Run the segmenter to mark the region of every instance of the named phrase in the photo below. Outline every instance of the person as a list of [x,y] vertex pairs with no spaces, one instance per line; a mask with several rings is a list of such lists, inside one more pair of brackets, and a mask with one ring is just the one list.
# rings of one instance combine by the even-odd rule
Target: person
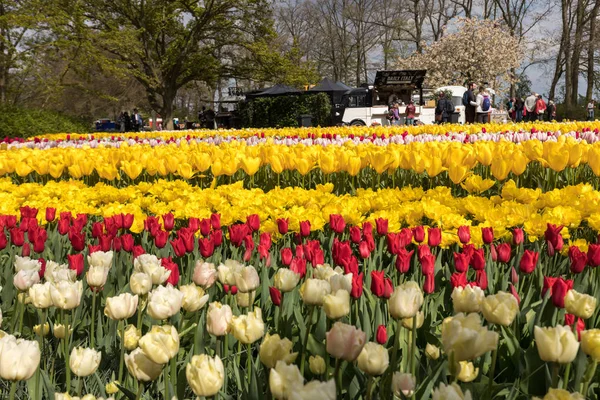
[[513,98],[509,98],[507,103],[506,105],[508,114],[510,119],[513,121],[515,120],[515,99]]
[[435,111],[436,121],[441,124],[449,122],[450,117],[454,110],[454,108],[450,100],[446,98],[444,91],[439,93],[438,102]]
[[119,128],[120,132],[125,132],[125,113],[123,112],[122,111],[117,119],[118,125],[119,123]]
[[201,127],[202,128],[206,128],[206,106],[202,106],[202,108],[200,112],[199,113],[198,117]]
[[588,120],[593,122],[594,118],[595,101],[590,99],[590,101],[587,105]]
[[537,93],[532,93],[531,95],[526,98],[524,102],[524,106],[525,116],[527,121],[535,121],[537,116],[535,112],[536,105],[538,97]]
[[548,121],[552,121],[556,119],[556,106],[553,100],[549,100],[547,108]]
[[212,108],[209,108],[206,112],[206,124],[207,129],[215,129],[215,119],[216,115]]
[[133,129],[137,132],[139,132],[143,127],[143,120],[137,108],[134,108],[133,113],[131,118],[132,120]]
[[489,114],[491,111],[491,99],[489,95],[484,86],[479,87],[479,92],[476,98],[477,108],[476,113],[477,111],[477,123],[485,123],[489,122]]
[[126,111],[125,110],[123,117],[124,132],[129,132],[132,130],[132,126],[131,119],[128,112]]
[[413,100],[410,100],[407,106],[406,107],[406,125],[412,126],[414,124],[416,109]]
[[399,105],[396,101],[396,103],[394,103],[391,110],[392,112],[392,117],[391,124],[394,125],[399,125],[400,119],[399,109]]
[[543,121],[547,106],[541,95],[538,95],[535,106],[535,114],[538,121]]
[[524,104],[522,99],[518,97],[515,101],[515,122],[519,123],[523,121],[523,116]]
[[471,81],[468,85],[468,89],[463,96],[463,106],[465,106],[465,115],[466,123],[472,124],[475,122],[477,103],[475,93],[474,95],[475,83]]

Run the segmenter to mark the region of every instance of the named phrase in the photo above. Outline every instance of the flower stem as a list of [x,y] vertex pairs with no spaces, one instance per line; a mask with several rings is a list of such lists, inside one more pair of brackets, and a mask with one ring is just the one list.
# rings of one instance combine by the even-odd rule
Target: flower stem
[[305,357],[305,351],[307,347],[310,331],[312,327],[312,321],[315,307],[311,305],[311,309],[310,309],[308,321],[306,325],[306,330],[302,348],[301,351],[301,364],[300,371],[303,376],[304,376]]
[[138,382],[138,388],[136,398],[136,400],[140,400],[143,393],[144,386],[143,382]]
[[552,380],[551,387],[554,388],[558,388],[560,364],[556,363],[553,363],[552,366]]
[[412,339],[410,357],[409,361],[410,363],[410,372],[413,376],[414,378],[415,374],[415,368],[416,342],[417,320],[417,315],[415,315],[412,320],[413,324],[412,325],[412,331],[411,333]]
[[587,394],[591,380],[593,379],[597,366],[597,361],[590,359],[588,369],[586,372],[584,379],[584,383],[582,387],[582,391],[580,393],[586,398],[587,398]]
[[170,400],[169,393],[169,370],[168,368],[164,368],[163,373],[164,371],[164,378],[163,376],[164,386],[164,391],[165,395],[164,399],[166,400]]
[[228,345],[228,334],[226,334],[224,338],[223,355],[223,356],[222,360],[225,366],[225,370],[223,388],[225,394],[227,394],[227,382],[228,378],[227,369],[227,365]]
[[124,340],[125,336],[125,321],[120,321],[121,327],[121,342],[120,361],[118,379],[119,382],[123,382],[122,380],[123,374],[124,358],[125,344]]
[[251,372],[252,364],[252,346],[250,342],[248,345],[247,343],[247,377],[248,387],[250,387],[252,376]]
[[11,383],[11,387],[9,396],[9,400],[14,400],[16,392],[17,385],[17,381],[12,381]]
[[488,376],[488,386],[487,388],[488,394],[491,397],[492,386],[494,381],[495,369],[495,367],[497,359],[497,349],[492,350],[492,359],[490,368]]
[[78,381],[78,385],[77,396],[80,397],[83,389],[83,378],[81,377],[79,377]]
[[70,354],[70,342],[69,344],[70,336],[70,330],[68,313],[64,315],[64,310],[60,310],[63,315],[63,319],[65,328],[65,339],[64,337],[65,345],[65,359],[66,381],[66,393],[70,392],[71,382],[71,373],[69,360]]
[[90,347],[95,350],[95,327],[96,323],[95,319],[96,303],[96,296],[97,294],[93,287],[92,290],[92,308],[91,329],[91,337],[90,341],[91,343]]
[[365,397],[366,400],[371,400],[372,398],[372,389],[374,381],[374,378],[371,376],[369,376],[368,379],[367,389]]
[[336,398],[340,399],[342,394],[342,389],[341,384],[340,373],[341,361],[338,357],[336,360],[334,375],[334,378],[336,386]]

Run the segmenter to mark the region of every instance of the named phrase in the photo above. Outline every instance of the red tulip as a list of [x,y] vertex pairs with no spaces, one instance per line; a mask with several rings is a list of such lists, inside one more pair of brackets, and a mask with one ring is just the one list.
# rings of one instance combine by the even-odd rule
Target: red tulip
[[428,245],[432,247],[435,247],[440,245],[441,241],[441,229],[439,228],[429,228],[428,231]]
[[454,256],[455,270],[461,273],[467,271],[469,267],[470,259],[469,255],[468,254],[460,253],[456,253],[455,251]]
[[559,226],[552,224],[548,223],[547,228],[544,235],[545,238],[548,243],[549,247],[551,246],[556,252],[562,250],[563,244],[563,239],[560,232],[563,228],[562,224]]
[[174,215],[171,213],[167,213],[162,216],[164,229],[167,231],[172,231],[174,228]]
[[214,230],[210,233],[210,237],[212,240],[215,246],[216,247],[217,247],[221,246],[223,239],[223,233],[219,228],[218,230]]
[[112,242],[114,251],[116,252],[120,252],[122,247],[121,237],[118,236],[114,236]]
[[250,229],[254,232],[259,230],[260,226],[260,219],[258,215],[256,214],[252,214],[252,215],[247,216],[246,223]]
[[363,292],[363,274],[362,271],[359,275],[358,273],[352,275],[352,283],[351,296],[355,299],[357,299],[361,297]]
[[69,232],[69,238],[72,248],[76,251],[82,251],[85,247],[85,239],[84,235],[80,232],[76,231],[72,227]]
[[378,235],[382,236],[387,234],[388,232],[388,220],[383,218],[378,218],[375,220],[376,226],[376,228]]
[[92,230],[91,234],[93,238],[97,238],[104,234],[104,226],[103,224],[99,222],[96,222],[92,224]]
[[491,244],[492,243],[494,239],[494,235],[493,228],[489,227],[482,227],[481,230],[483,242],[487,244]]
[[359,245],[359,253],[361,258],[365,259],[369,257],[370,256],[370,252],[369,247],[366,241],[362,241]]
[[470,263],[474,270],[478,271],[479,270],[483,270],[485,267],[486,262],[484,250],[485,249],[482,248],[475,250],[471,258]]
[[419,260],[421,264],[421,268],[423,275],[430,275],[434,273],[436,260],[435,256],[429,254],[420,258]]
[[182,257],[186,254],[186,250],[185,245],[182,239],[178,237],[170,241],[172,248],[174,252],[177,257]]
[[230,287],[230,291],[232,295],[236,295],[238,293],[238,289],[237,286],[233,285]]
[[358,272],[358,261],[356,257],[352,256],[351,255],[342,265],[343,269],[344,267],[345,274],[351,273],[353,274],[357,274]]
[[413,233],[413,237],[414,239],[417,243],[421,243],[424,241],[425,237],[425,232],[423,226],[417,226],[412,229]]
[[384,345],[387,343],[387,334],[386,327],[383,325],[379,325],[377,329],[376,335],[376,339],[379,344]]
[[337,265],[344,265],[349,259],[352,255],[352,250],[348,241],[341,242],[334,239],[332,250],[332,258],[336,266]]
[[240,247],[246,236],[250,233],[250,227],[246,224],[235,224],[228,227],[230,242],[236,247]]
[[[585,325],[585,321],[581,318],[577,318],[577,322],[576,329],[578,337],[578,340],[581,340],[581,332],[586,329]],[[575,316],[572,314],[565,314],[564,323],[564,325],[571,327],[575,324]]]
[[[30,240],[33,245],[33,248],[36,253],[42,253],[45,248],[45,243],[47,239],[47,230],[39,228],[33,231],[31,237],[30,235]],[[0,235],[2,236],[6,242],[5,234]]]
[[522,229],[520,228],[514,228],[512,233],[513,235],[513,245],[518,245],[524,242],[524,234]]
[[160,249],[164,248],[168,240],[169,234],[168,232],[161,229],[161,230],[157,231],[154,237],[154,243],[156,247]]
[[432,254],[430,249],[428,245],[419,245],[417,249],[417,255],[419,260],[420,260],[424,257]]
[[433,274],[426,274],[425,279],[423,287],[423,292],[427,294],[432,294],[435,290],[435,278]]
[[249,235],[244,238],[244,240],[245,252],[243,257],[244,261],[248,262],[251,258],[253,251],[255,247],[255,244],[251,235]]
[[384,292],[382,297],[386,299],[389,299],[391,296],[394,290],[393,284],[390,278],[385,278],[384,281]]
[[42,258],[39,258],[38,261],[40,262],[41,266],[40,270],[39,271],[39,276],[41,280],[44,276],[46,267],[46,260]]
[[511,294],[517,299],[518,304],[520,304],[521,299],[516,289],[513,284],[510,284],[509,286]]
[[231,287],[227,284],[223,284],[223,288],[225,293],[228,294],[229,294],[230,288]]
[[214,247],[215,249],[214,243],[211,237],[207,238],[199,238],[198,242],[200,254],[205,258],[212,256],[214,252]]
[[492,261],[496,262],[497,260],[498,262],[498,256],[496,248],[497,247],[493,244],[490,245],[490,250]]
[[373,294],[378,297],[382,297],[384,293],[385,288],[385,284],[384,280],[385,276],[385,271],[371,271],[371,287],[370,289]]
[[588,248],[587,257],[587,259],[588,265],[594,268],[600,265],[600,244],[590,244]]
[[195,240],[194,233],[191,229],[183,227],[177,231],[177,236],[183,241],[186,251],[186,252],[190,253],[194,251],[195,245]]
[[309,221],[301,221],[300,224],[300,234],[302,237],[306,237],[310,235],[311,230],[311,226]]
[[554,283],[552,290],[552,301],[556,308],[564,308],[564,298],[569,290],[573,288],[573,281],[569,280],[565,280],[560,276]]
[[169,258],[162,258],[161,260],[161,264],[163,267],[171,272],[166,282],[168,284],[175,286],[178,284],[180,278],[180,274],[178,265],[172,261],[171,257],[167,257]]
[[373,231],[373,225],[369,222],[364,222],[362,227],[363,233],[363,235],[372,237]]
[[[117,231],[123,227],[123,214],[117,214],[112,217],[114,221],[114,223],[117,229]],[[118,232],[111,232],[111,234],[115,234]]]
[[399,235],[400,247],[405,247],[412,243],[413,235],[413,233],[411,229],[407,228],[403,228],[400,232]]
[[68,263],[70,269],[76,271],[76,275],[79,277],[83,272],[84,266],[84,257],[82,253],[76,253],[78,254],[71,255],[67,255]]
[[470,230],[469,226],[460,226],[458,229],[458,236],[461,243],[466,244],[470,241],[471,236],[470,235]]
[[133,247],[133,257],[134,259],[138,257],[140,255],[145,254],[145,252],[144,248],[140,245],[137,245]]
[[557,279],[556,277],[547,277],[545,276],[543,280],[542,296],[545,296],[547,291],[550,290],[550,296],[552,293],[552,288]]
[[199,226],[201,234],[206,237],[207,236],[210,234],[211,230],[211,223],[210,219],[202,219],[200,222]]
[[23,217],[28,218],[34,218],[37,216],[38,210],[37,208],[32,208],[28,206],[23,206],[25,207],[20,207],[20,212],[22,219]]
[[293,254],[290,248],[282,248],[280,252],[281,256],[282,264],[286,266],[289,266],[292,260],[293,256]]
[[[188,223],[187,227],[195,233],[199,231],[200,229],[200,222],[199,218],[191,217],[188,219]],[[207,236],[209,231],[210,233],[210,220],[207,219],[209,228],[208,232],[203,236]]]
[[2,228],[1,230],[0,228],[0,250],[1,250],[5,249],[8,243],[7,237],[6,236]]
[[511,281],[513,284],[517,284],[519,280],[519,277],[514,267],[511,267]]
[[289,232],[288,231],[289,219],[287,218],[280,218],[282,219],[277,219],[278,230],[281,235],[284,235]]
[[220,230],[221,228],[221,223],[220,218],[221,218],[220,214],[211,214],[211,215],[210,219],[213,230]]
[[290,264],[290,265],[289,269],[300,275],[302,279],[306,274],[306,260],[301,258],[294,258]]
[[123,229],[127,229],[126,230],[130,229],[133,223],[134,219],[134,215],[132,214],[123,214]]
[[21,256],[25,257],[29,257],[31,253],[31,251],[30,244],[27,242],[25,242],[22,247],[22,252]]
[[525,250],[521,259],[519,266],[520,271],[526,274],[529,274],[533,272],[535,268],[538,261],[539,253],[529,250]]
[[365,242],[366,242],[369,252],[373,252],[375,249],[375,242],[373,236],[370,234],[364,234],[363,237]]
[[399,252],[396,259],[396,267],[399,273],[407,273],[410,268],[411,260],[413,253],[414,255],[414,250],[408,251],[404,248],[402,248]]
[[451,275],[451,285],[453,288],[460,287],[464,287],[468,284],[467,283],[466,273],[462,273],[456,272]]
[[152,216],[148,216],[144,222],[144,228],[148,233],[149,231],[153,237],[157,231],[161,229],[161,225],[157,217]]
[[388,252],[392,254],[398,254],[400,250],[402,247],[400,244],[400,235],[397,233],[388,233],[386,236],[387,245],[388,249]]
[[319,248],[319,249],[314,250],[313,256],[311,262],[311,263],[313,266],[325,264],[324,258],[324,254],[323,250]]
[[510,261],[511,253],[511,247],[509,243],[503,243],[496,246],[496,250],[498,255],[498,261],[503,263],[507,263]]
[[10,230],[11,243],[16,246],[22,246],[24,243],[24,232],[22,231],[18,228],[14,228]]
[[485,270],[477,270],[476,273],[476,280],[477,286],[479,286],[482,290],[486,290],[488,287],[488,281],[487,274]]
[[132,235],[130,234],[123,234],[121,237],[122,248],[127,252],[132,252],[134,244],[134,240]]
[[277,288],[273,287],[269,287],[269,291],[270,295],[272,301],[275,306],[280,306],[281,304],[282,299],[282,295],[280,291]]
[[577,274],[583,272],[587,263],[588,258],[586,253],[581,252],[576,246],[572,246],[569,248],[570,268],[571,272]]
[[87,223],[87,214],[77,214],[76,218],[71,222],[73,222],[73,226],[79,231],[81,231]]
[[336,214],[331,214],[329,217],[329,224],[331,228],[334,232],[339,234],[344,232],[346,225],[346,223],[342,215]]
[[65,235],[69,232],[70,226],[70,220],[64,219],[59,219],[58,226],[58,231],[61,235]]
[[104,218],[103,225],[101,223],[101,226],[97,228],[97,236],[95,237],[98,237],[106,231],[106,233],[112,236],[116,236],[117,235],[120,228],[120,226],[117,222],[117,221],[116,217],[106,217],[108,218]]
[[100,245],[93,245],[89,244],[88,247],[88,253],[91,254],[92,254],[98,251],[102,251],[102,249]]
[[350,235],[350,239],[353,243],[357,244],[361,242],[362,237],[362,233],[359,227],[355,226],[351,226],[349,229]]
[[17,222],[16,215],[8,215],[4,216],[4,224],[8,229],[13,228],[15,227]]
[[56,216],[56,209],[51,207],[47,207],[46,210],[45,217],[47,222],[52,222],[55,220]]

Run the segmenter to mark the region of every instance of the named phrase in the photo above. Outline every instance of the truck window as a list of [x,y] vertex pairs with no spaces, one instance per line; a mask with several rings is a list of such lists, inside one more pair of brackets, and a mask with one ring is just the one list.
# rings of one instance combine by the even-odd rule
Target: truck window
[[349,96],[349,107],[366,107],[366,94],[360,94],[356,95],[353,95]]

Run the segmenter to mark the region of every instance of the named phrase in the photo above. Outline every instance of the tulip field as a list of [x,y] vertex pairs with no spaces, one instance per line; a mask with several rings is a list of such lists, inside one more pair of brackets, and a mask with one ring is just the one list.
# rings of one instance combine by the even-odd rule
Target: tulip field
[[366,128],[322,128],[45,135],[25,140],[6,138],[0,141],[0,391],[5,399],[240,399],[313,400],[600,399],[600,317],[597,305],[600,289],[600,123],[539,123]]

